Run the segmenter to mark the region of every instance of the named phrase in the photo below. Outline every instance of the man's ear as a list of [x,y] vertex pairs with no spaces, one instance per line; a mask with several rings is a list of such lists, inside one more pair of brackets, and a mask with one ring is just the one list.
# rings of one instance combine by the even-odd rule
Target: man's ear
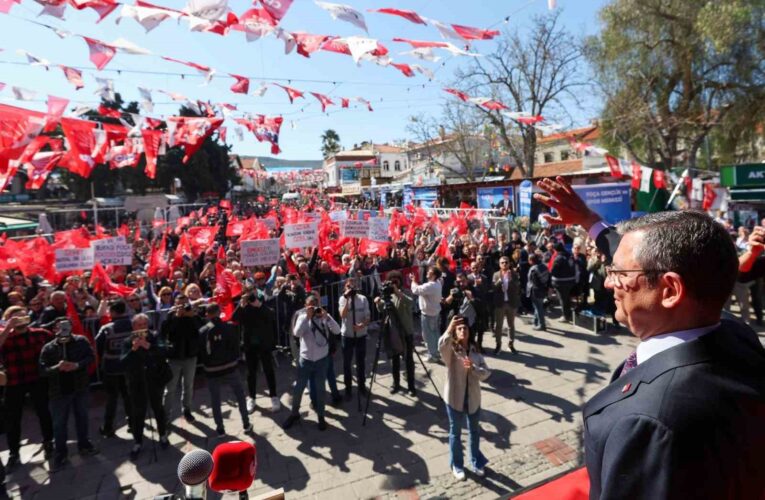
[[671,309],[677,307],[679,303],[687,297],[687,288],[682,278],[678,273],[672,272],[662,274],[658,286],[662,286],[662,304],[664,308]]

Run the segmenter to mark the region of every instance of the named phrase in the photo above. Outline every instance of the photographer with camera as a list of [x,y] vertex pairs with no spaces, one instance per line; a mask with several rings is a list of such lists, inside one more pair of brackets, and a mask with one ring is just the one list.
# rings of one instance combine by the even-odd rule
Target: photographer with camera
[[239,335],[233,325],[224,321],[220,318],[221,310],[217,303],[207,304],[205,311],[207,322],[199,331],[200,345],[199,356],[207,378],[212,410],[218,436],[225,435],[221,406],[220,388],[224,384],[230,387],[237,401],[240,415],[242,419],[244,432],[252,432],[252,425],[249,420],[244,389],[238,370],[238,363],[241,355]]
[[451,318],[457,315],[463,316],[467,322],[469,327],[473,329],[476,321],[477,315],[473,302],[474,299],[473,290],[465,274],[460,272],[455,279],[455,287],[450,290],[450,294],[444,300],[444,304],[447,308],[447,321],[451,321]]
[[68,418],[71,411],[74,415],[79,454],[83,456],[95,455],[99,451],[90,443],[88,430],[89,382],[88,366],[94,361],[94,353],[90,343],[86,337],[72,334],[72,325],[68,319],[60,319],[55,325],[55,338],[44,346],[39,357],[39,366],[48,379],[48,398],[53,421],[53,429],[55,441],[54,461],[52,470],[58,470],[66,464],[68,452],[67,448]]
[[96,337],[96,346],[101,365],[102,380],[107,393],[107,400],[105,408],[104,423],[100,430],[101,434],[105,437],[114,437],[115,433],[114,424],[116,413],[118,396],[122,396],[124,408],[129,428],[132,428],[130,396],[128,392],[124,366],[122,362],[122,344],[132,335],[132,325],[129,317],[126,303],[121,299],[110,301],[108,309],[112,321],[101,327]]
[[343,360],[345,392],[345,399],[349,401],[352,397],[352,361],[355,356],[357,391],[362,395],[367,396],[367,391],[365,384],[365,364],[367,329],[371,316],[367,298],[358,292],[353,278],[345,281],[344,294],[339,299],[339,306],[341,321],[341,341],[343,356]]
[[53,451],[53,431],[51,415],[49,410],[48,383],[46,379],[40,376],[39,363],[41,350],[54,337],[48,330],[30,327],[31,319],[23,306],[11,306],[4,311],[3,318],[6,323],[0,334],[0,356],[2,363],[6,368],[7,380],[4,400],[6,437],[9,450],[8,469],[12,469],[20,464],[20,454],[21,426],[24,398],[29,393],[40,425],[46,459]]
[[[382,297],[375,297],[375,303],[378,311],[387,315],[391,320],[389,324],[397,328],[397,332],[402,338],[404,345],[404,356],[408,391],[411,396],[416,396],[414,373],[414,347],[413,336],[414,332],[413,319],[413,300],[404,294],[401,288],[401,277],[399,272],[389,272],[387,281],[383,283],[382,292]],[[400,380],[401,362],[401,354],[393,353],[391,357],[392,367],[393,386],[390,391],[393,395],[401,390]]]
[[143,434],[147,410],[147,405],[151,405],[160,439],[160,444],[163,449],[168,447],[169,443],[166,429],[166,420],[162,402],[165,386],[173,375],[166,359],[164,351],[161,347],[156,333],[149,330],[150,320],[146,314],[140,313],[132,317],[132,335],[124,341],[122,355],[132,406],[131,422],[134,445],[130,453],[131,460],[136,460],[142,448]]
[[179,387],[182,382],[182,405],[184,418],[191,424],[195,421],[191,410],[197,358],[200,347],[199,330],[202,325],[201,319],[187,297],[183,295],[178,295],[170,314],[162,326],[160,337],[167,350],[168,357],[173,376],[168,385],[164,401],[164,409],[168,424],[173,420],[174,407],[178,400]]
[[318,299],[312,295],[306,299],[305,308],[299,312],[296,319],[293,333],[300,341],[300,354],[298,364],[298,376],[293,389],[292,408],[291,414],[281,427],[286,430],[300,420],[299,410],[305,388],[310,379],[316,389],[316,398],[314,402],[314,406],[318,416],[318,427],[320,431],[326,430],[326,423],[324,417],[324,407],[325,389],[329,358],[330,335],[340,335],[340,327],[334,319],[320,307],[317,307]]
[[262,364],[268,386],[272,413],[280,410],[280,402],[277,394],[272,352],[275,346],[276,326],[274,312],[264,305],[265,296],[258,290],[251,288],[243,294],[232,316],[233,321],[240,325],[247,366],[247,378],[249,397],[247,403],[248,413],[254,413],[255,407],[258,368]]

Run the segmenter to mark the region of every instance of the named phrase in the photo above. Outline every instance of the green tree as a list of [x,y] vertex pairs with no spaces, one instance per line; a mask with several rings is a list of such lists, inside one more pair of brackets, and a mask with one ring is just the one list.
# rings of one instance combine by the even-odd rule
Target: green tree
[[765,54],[764,5],[761,0],[722,0],[703,2],[680,0],[614,0],[601,10],[602,31],[586,41],[586,55],[592,66],[605,102],[602,114],[603,137],[610,145],[623,148],[644,165],[669,167],[695,166],[701,154],[709,158],[709,139],[716,139],[721,148],[731,154],[763,117],[765,90]]
[[324,159],[328,158],[335,154],[341,150],[340,138],[336,131],[332,129],[328,129],[321,135],[322,145],[321,149]]

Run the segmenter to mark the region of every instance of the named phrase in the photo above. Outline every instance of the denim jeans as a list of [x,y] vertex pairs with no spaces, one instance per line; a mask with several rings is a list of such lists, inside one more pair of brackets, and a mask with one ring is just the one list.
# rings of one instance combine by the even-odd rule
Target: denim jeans
[[540,328],[544,329],[546,328],[545,317],[544,298],[540,298],[532,297],[531,300],[533,306],[534,312],[534,320],[533,325]]
[[90,445],[88,434],[88,390],[84,389],[71,394],[55,397],[49,400],[50,411],[53,419],[53,428],[55,447],[55,455],[58,457],[65,457],[67,453],[68,418],[70,411],[74,413],[75,424],[78,443],[78,448],[84,448]]
[[428,316],[422,313],[421,318],[421,327],[423,338],[425,342],[430,356],[436,359],[440,358],[440,354],[438,350],[438,339],[440,338],[441,334],[439,330],[439,316]]
[[174,407],[178,400],[179,387],[182,379],[182,402],[183,410],[191,410],[195,371],[196,369],[197,357],[182,359],[170,359],[169,363],[172,371],[173,377],[167,387],[164,402],[165,415],[169,423],[173,420],[173,416]]
[[219,376],[208,376],[207,378],[214,420],[217,428],[223,428],[223,421],[221,407],[220,389],[223,384],[228,385],[234,394],[239,406],[239,411],[242,418],[243,425],[247,426],[249,422],[244,389],[238,370],[235,370],[230,373]]
[[355,356],[357,386],[361,387],[365,385],[365,366],[366,344],[366,336],[356,338],[343,336],[341,342],[343,357],[344,381],[345,390],[350,392],[352,385],[352,365]]
[[293,389],[292,414],[298,416],[303,393],[310,379],[316,389],[316,395],[314,401],[314,408],[321,419],[324,415],[325,380],[327,373],[327,368],[329,356],[326,356],[318,361],[310,361],[301,357],[298,363],[298,376]]
[[473,415],[467,414],[468,405],[466,396],[464,406],[465,412],[459,412],[447,404],[446,406],[449,419],[449,436],[450,458],[450,466],[455,467],[461,470],[464,469],[463,449],[461,439],[461,431],[467,416],[470,454],[471,460],[471,464],[473,468],[482,468],[489,462],[479,449],[479,438],[480,426],[479,427],[480,407]]
[[[336,375],[334,368],[334,363],[332,353],[326,358],[328,359],[327,368],[327,380],[332,397],[339,397],[340,395],[337,384]],[[315,404],[317,397],[316,387],[312,379],[308,379],[309,394],[311,401]]]

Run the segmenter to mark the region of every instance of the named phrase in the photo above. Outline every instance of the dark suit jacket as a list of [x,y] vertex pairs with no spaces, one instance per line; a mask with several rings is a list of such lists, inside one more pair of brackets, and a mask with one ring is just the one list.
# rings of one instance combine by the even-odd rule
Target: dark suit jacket
[[[509,279],[507,294],[510,307],[515,308],[520,307],[520,285],[518,273],[512,270],[510,281]],[[499,270],[493,274],[492,281],[492,292],[493,302],[495,306],[502,306],[505,302],[501,272]]]
[[[745,325],[722,319],[721,326],[711,333],[661,352],[618,379],[621,366],[614,373],[612,383],[587,402],[583,411],[585,434],[585,460],[590,480],[590,499],[671,499],[679,498],[740,499],[765,499],[765,351],[755,333]],[[598,246],[609,241],[619,241],[611,235],[601,235],[596,242]],[[613,247],[601,249],[612,256]]]

